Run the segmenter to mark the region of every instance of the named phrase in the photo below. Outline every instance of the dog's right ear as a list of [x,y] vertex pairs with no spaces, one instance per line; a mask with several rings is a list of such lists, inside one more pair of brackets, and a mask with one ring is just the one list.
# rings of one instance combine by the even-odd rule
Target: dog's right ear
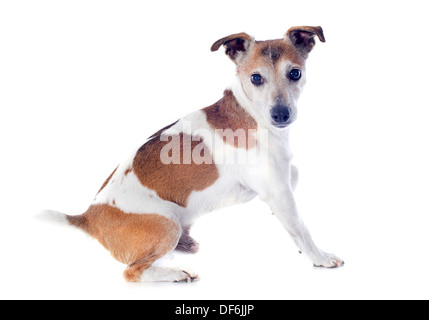
[[223,38],[215,42],[211,47],[211,51],[216,51],[223,45],[226,49],[225,53],[230,57],[230,59],[236,63],[241,59],[255,42],[254,38],[249,35],[245,33],[241,33],[237,34],[234,34]]

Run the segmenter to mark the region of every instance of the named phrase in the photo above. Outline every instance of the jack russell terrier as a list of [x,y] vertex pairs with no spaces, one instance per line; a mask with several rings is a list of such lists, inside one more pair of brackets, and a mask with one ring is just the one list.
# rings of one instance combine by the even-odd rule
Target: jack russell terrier
[[289,28],[283,39],[260,41],[245,33],[230,35],[215,42],[210,50],[215,51],[224,45],[227,56],[236,64],[237,72],[236,81],[215,104],[193,113],[162,129],[153,135],[125,161],[117,167],[104,183],[87,211],[81,215],[74,216],[55,213],[62,220],[85,231],[100,242],[117,260],[128,265],[123,275],[127,281],[190,281],[198,279],[198,275],[176,268],[168,268],[152,265],[172,250],[194,253],[198,251],[199,245],[189,234],[191,225],[200,215],[230,205],[246,202],[258,196],[267,203],[296,243],[300,251],[308,256],[314,265],[328,268],[341,266],[345,263],[333,254],[325,253],[316,246],[299,216],[293,194],[297,181],[298,171],[291,163],[292,156],[289,149],[289,125],[297,118],[297,102],[306,81],[305,63],[308,55],[315,45],[315,35],[321,42],[325,42],[322,28],[305,26]]

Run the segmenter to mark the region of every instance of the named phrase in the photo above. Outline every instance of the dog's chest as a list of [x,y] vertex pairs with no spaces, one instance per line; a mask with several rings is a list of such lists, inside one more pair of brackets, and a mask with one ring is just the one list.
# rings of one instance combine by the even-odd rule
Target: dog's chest
[[234,181],[228,177],[222,177],[212,186],[202,191],[195,192],[190,196],[187,211],[195,215],[199,215],[233,205],[247,202],[253,199],[257,194],[253,191],[237,181]]

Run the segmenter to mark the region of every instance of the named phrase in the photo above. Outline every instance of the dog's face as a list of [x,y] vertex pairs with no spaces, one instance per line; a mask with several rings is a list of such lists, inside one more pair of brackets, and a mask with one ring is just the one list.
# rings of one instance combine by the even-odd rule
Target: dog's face
[[236,63],[238,76],[244,93],[250,102],[254,112],[267,125],[279,129],[284,129],[296,119],[297,113],[297,101],[305,83],[305,62],[309,52],[311,51],[315,44],[314,36],[318,36],[321,42],[325,41],[322,29],[318,27],[295,27],[288,30],[284,39],[263,41],[256,41],[246,33],[235,34],[218,40],[212,47],[212,51],[217,51],[222,44],[226,47],[226,54]]

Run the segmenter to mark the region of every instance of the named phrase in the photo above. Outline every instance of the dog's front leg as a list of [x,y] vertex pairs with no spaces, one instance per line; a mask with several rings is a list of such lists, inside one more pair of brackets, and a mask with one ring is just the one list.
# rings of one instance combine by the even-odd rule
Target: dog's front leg
[[[334,267],[338,267],[344,264],[344,262],[333,254],[325,253],[317,247],[313,241],[307,228],[299,216],[295,200],[293,195],[292,184],[283,181],[291,181],[291,179],[282,179],[282,175],[278,175],[271,177],[271,181],[264,184],[267,187],[261,195],[261,197],[271,208],[274,213],[291,236],[301,252],[307,255],[312,261],[315,266],[326,267],[330,268]],[[289,166],[289,171],[284,174],[290,177],[292,167]]]

